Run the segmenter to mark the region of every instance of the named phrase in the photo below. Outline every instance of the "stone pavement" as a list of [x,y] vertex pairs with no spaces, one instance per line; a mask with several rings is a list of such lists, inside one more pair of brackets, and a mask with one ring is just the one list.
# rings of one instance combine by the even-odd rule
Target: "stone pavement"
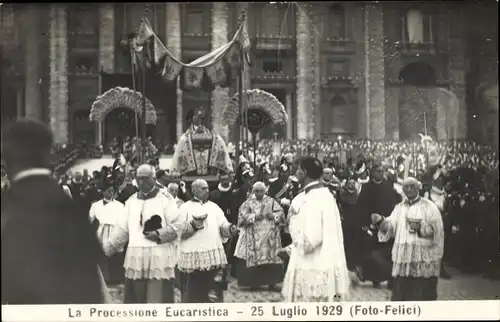
[[[438,300],[489,300],[500,299],[500,281],[494,281],[483,278],[477,275],[468,275],[460,274],[452,269],[447,270],[454,275],[452,279],[446,280],[440,278],[438,286]],[[231,279],[228,289],[225,293],[225,302],[281,302],[281,297],[280,293],[267,291],[264,287],[261,291],[251,291],[239,288],[235,280]],[[351,296],[353,301],[385,301],[390,300],[390,291],[383,285],[379,288],[375,288],[369,283],[363,283],[351,289]],[[110,289],[114,303],[123,303],[123,287],[119,286]],[[176,302],[180,302],[180,292],[176,290]]]

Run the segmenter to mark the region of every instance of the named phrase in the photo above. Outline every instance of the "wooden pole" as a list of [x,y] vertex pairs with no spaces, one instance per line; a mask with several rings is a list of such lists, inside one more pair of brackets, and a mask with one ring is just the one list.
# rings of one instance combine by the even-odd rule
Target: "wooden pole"
[[143,49],[143,53],[142,76],[142,134],[141,132],[142,139],[141,146],[142,144],[141,155],[141,163],[145,163],[146,147],[147,144],[146,139],[146,84],[146,60],[145,49]]
[[[134,46],[131,46],[130,50],[131,54],[132,68],[132,86],[134,91],[137,91],[136,80],[136,52],[134,49]],[[136,141],[138,141],[139,137],[139,122],[138,111],[134,109],[135,125],[135,133]]]
[[257,133],[252,133],[253,147],[253,163],[254,169],[257,169],[257,165],[256,161],[257,155]]
[[243,50],[244,49],[240,48],[240,58],[241,64],[239,70],[238,78],[239,106],[239,112],[238,114],[240,119],[236,147],[236,160],[238,164],[238,162],[241,151],[240,150],[240,141],[244,141],[244,123],[245,125],[243,106],[243,82],[244,60],[244,55]]

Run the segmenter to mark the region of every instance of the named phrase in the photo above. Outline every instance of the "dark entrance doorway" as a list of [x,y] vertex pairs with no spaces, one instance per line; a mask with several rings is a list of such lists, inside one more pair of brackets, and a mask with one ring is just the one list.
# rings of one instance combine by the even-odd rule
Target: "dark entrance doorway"
[[[279,139],[286,139],[286,124],[270,124],[265,127],[261,130],[260,135],[260,139],[274,139],[274,133],[277,133]],[[286,89],[269,89],[263,88],[263,90],[273,95],[286,107]]]
[[0,45],[0,106],[1,118],[0,120],[1,124],[6,124],[7,122],[15,120],[17,116],[17,91],[11,82],[7,82],[7,67],[10,67],[10,63],[3,55],[3,49]]
[[[135,118],[134,112],[130,108],[121,107],[113,110],[105,117],[104,126],[104,141],[107,147],[116,139],[121,147],[123,142],[127,137],[131,138],[136,135]],[[139,134],[140,132],[140,128],[139,126]]]
[[399,77],[403,84],[400,89],[399,102],[399,138],[402,140],[408,140],[417,138],[418,133],[426,133],[432,137],[436,137],[437,111],[431,100],[431,92],[436,86],[436,75],[434,69],[424,62],[413,62],[404,67],[401,71]]

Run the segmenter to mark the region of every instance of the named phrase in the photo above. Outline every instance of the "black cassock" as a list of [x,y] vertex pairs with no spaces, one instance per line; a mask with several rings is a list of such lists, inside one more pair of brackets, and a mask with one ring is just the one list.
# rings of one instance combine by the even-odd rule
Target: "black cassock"
[[[236,225],[238,220],[238,213],[233,209],[234,207],[232,206],[234,193],[231,186],[229,189],[225,191],[218,188],[210,192],[209,199],[213,202],[217,204],[223,211],[227,220],[231,223]],[[224,246],[229,263],[233,263],[233,256],[237,238],[231,238],[229,243],[228,241]]]
[[215,203],[223,210],[227,220],[231,223],[236,224],[238,219],[238,214],[233,212],[232,209],[233,190],[234,189],[230,188],[226,191],[220,190],[219,188],[211,191],[209,199]]
[[363,227],[370,227],[371,221],[371,214],[375,213],[385,217],[390,216],[394,208],[403,199],[396,191],[392,183],[384,180],[380,183],[376,183],[371,181],[363,185],[356,204],[358,218],[356,222],[358,239],[356,237],[356,244],[359,251],[355,256],[358,265],[362,266],[366,279],[375,282],[386,280],[387,276],[386,265],[381,265],[386,256],[380,256],[382,253],[387,255],[387,250],[391,248],[391,244],[382,244],[378,243],[375,232],[373,236],[368,235],[367,232],[363,231]]
[[82,211],[76,201],[65,194],[58,183],[47,175],[33,175],[21,179],[13,183],[2,199],[2,241],[1,245],[2,279],[2,304],[92,304],[103,303],[103,300],[97,267],[100,248],[96,235],[88,218],[88,212]]
[[[284,188],[288,181],[288,178],[279,178],[269,184],[268,195],[278,201],[284,210],[285,216],[288,220],[288,214],[289,206],[281,205],[281,200],[284,198],[288,199],[291,202],[295,196],[299,193],[299,184],[297,181],[291,180],[287,189]],[[285,247],[291,244],[292,240],[290,234],[283,231],[279,232],[281,236],[282,246]]]
[[356,262],[355,256],[358,249],[357,245],[356,245],[359,227],[356,204],[358,194],[356,190],[352,191],[346,189],[342,189],[338,195],[338,199],[339,208],[342,218],[342,223],[344,243],[347,264],[349,270],[353,270]]
[[130,197],[131,196],[138,191],[137,187],[130,183],[129,183],[120,191],[118,191],[117,195],[116,200],[124,204]]

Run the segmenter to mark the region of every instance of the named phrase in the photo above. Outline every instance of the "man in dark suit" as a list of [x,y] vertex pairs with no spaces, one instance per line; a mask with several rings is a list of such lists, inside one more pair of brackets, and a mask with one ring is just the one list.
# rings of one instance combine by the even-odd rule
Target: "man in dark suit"
[[98,264],[99,244],[88,218],[88,214],[82,211],[51,176],[50,169],[50,155],[53,139],[51,132],[45,125],[37,121],[22,118],[4,129],[1,137],[2,143],[2,151],[8,175],[13,184],[2,199],[1,211],[2,221],[1,246],[2,304],[80,304],[103,303],[102,285],[98,273]]

